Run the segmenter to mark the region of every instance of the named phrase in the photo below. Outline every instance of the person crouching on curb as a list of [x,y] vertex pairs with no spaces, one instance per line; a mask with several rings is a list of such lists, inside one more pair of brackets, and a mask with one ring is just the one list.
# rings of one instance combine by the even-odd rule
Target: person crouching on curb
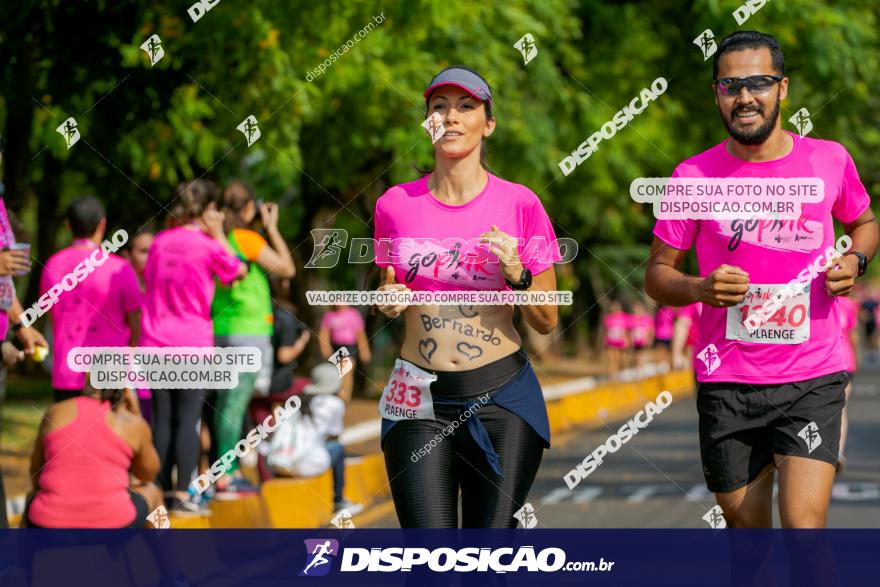
[[87,378],[82,395],[50,405],[43,418],[33,451],[30,470],[35,490],[27,503],[22,522],[24,528],[140,528],[147,524],[146,516],[162,504],[162,492],[152,481],[160,470],[159,456],[153,445],[151,429],[141,415],[137,397],[131,389],[94,389]]
[[311,370],[311,383],[305,386],[303,391],[306,396],[304,403],[303,415],[311,419],[315,429],[330,454],[334,485],[334,514],[344,509],[348,510],[350,515],[355,515],[363,511],[363,505],[347,501],[343,496],[343,492],[345,480],[344,465],[345,454],[343,445],[337,440],[344,427],[345,402],[339,396],[341,381],[337,367],[325,361]]

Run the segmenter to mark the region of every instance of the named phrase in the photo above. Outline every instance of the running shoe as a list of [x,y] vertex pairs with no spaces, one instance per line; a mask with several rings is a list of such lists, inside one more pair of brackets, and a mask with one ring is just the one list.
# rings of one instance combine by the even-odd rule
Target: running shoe
[[213,498],[219,501],[239,499],[247,496],[259,494],[259,488],[255,486],[243,477],[234,477],[224,486],[218,486]]
[[350,515],[354,516],[360,513],[364,510],[364,506],[358,503],[352,502],[344,498],[341,502],[337,502],[334,506],[334,515],[338,514],[341,510],[347,510]]

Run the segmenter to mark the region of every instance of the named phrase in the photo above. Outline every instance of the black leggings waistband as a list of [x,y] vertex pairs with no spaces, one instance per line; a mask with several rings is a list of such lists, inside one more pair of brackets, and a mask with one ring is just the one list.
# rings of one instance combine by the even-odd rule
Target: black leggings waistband
[[522,348],[514,353],[477,368],[463,371],[430,371],[437,376],[437,380],[431,384],[431,394],[439,396],[454,399],[473,397],[493,392],[511,380],[528,362],[528,358]]

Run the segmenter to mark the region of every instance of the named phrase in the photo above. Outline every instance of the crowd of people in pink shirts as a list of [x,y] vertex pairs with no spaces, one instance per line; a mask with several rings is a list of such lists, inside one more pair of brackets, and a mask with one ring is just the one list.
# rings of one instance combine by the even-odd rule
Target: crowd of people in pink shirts
[[[211,182],[198,180],[178,186],[178,199],[164,230],[115,231],[125,245],[115,253],[104,250],[110,235],[104,204],[94,196],[79,196],[71,202],[66,213],[71,242],[48,258],[40,274],[40,295],[60,284],[66,285],[38,324],[22,326],[23,311],[5,270],[24,275],[30,267],[17,265],[19,256],[4,252],[0,279],[15,303],[6,304],[2,318],[10,320],[23,352],[4,342],[2,359],[10,366],[29,356],[49,353],[53,402],[44,413],[31,458],[32,491],[27,497],[22,526],[37,528],[144,527],[150,514],[163,506],[181,515],[209,515],[208,499],[237,499],[260,491],[252,480],[282,474],[310,476],[333,470],[333,510],[356,513],[358,506],[344,499],[344,450],[339,438],[354,385],[353,372],[342,373],[330,362],[319,363],[308,378],[295,375],[310,339],[310,329],[296,317],[289,284],[295,272],[290,250],[278,231],[278,206],[259,202],[246,184],[235,179],[222,192]],[[66,360],[75,347],[232,347],[257,346],[262,358],[258,373],[241,373],[237,387],[225,389],[96,389],[86,373],[73,371]],[[273,458],[269,451],[260,452],[255,475],[245,476],[237,459],[224,465],[224,474],[205,491],[194,491],[194,479],[229,451],[235,452],[250,430],[294,394],[302,395],[303,411],[293,421],[275,422],[277,431],[266,442],[270,451],[282,433],[309,444],[308,462]],[[324,360],[345,346],[352,366],[371,361],[363,317],[355,308],[341,306],[324,313],[316,339]],[[0,230],[5,241],[16,243],[11,230]],[[0,205],[0,229],[9,224]],[[271,463],[284,461],[285,467],[273,468]]]

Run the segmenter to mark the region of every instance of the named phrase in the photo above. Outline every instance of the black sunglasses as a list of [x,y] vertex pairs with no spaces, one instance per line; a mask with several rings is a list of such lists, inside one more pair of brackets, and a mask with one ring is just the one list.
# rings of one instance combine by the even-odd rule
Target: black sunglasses
[[717,94],[724,96],[738,95],[744,86],[751,94],[756,95],[765,94],[778,82],[785,78],[783,75],[757,75],[740,78],[722,78],[715,81]]

